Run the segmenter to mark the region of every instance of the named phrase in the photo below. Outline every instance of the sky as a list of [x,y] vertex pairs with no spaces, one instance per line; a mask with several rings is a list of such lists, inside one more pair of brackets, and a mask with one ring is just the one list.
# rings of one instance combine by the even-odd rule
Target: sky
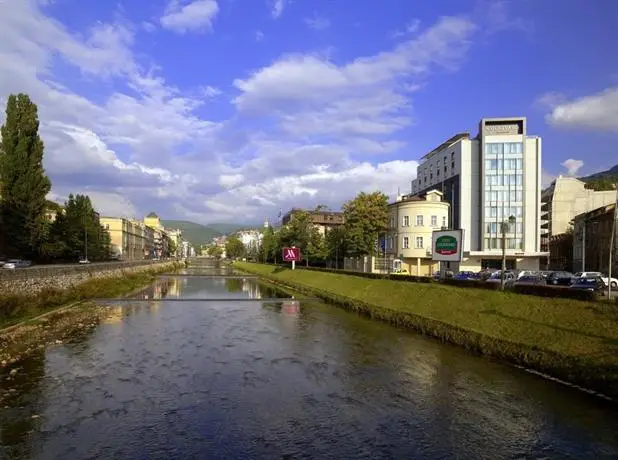
[[222,222],[257,223],[294,207],[328,206],[335,210],[359,192],[381,190],[389,196],[409,192],[419,158],[456,133],[468,130],[474,136],[481,117],[527,116],[529,133],[543,137],[543,177],[546,184],[559,174],[585,175],[618,164],[618,55],[616,51],[618,4],[615,0],[339,0],[0,0],[0,104],[4,110],[9,93],[26,92],[38,105],[45,150],[44,166],[53,183],[51,198],[62,203],[70,193],[88,193],[101,214],[141,218],[152,210],[165,219],[182,219],[202,223]]

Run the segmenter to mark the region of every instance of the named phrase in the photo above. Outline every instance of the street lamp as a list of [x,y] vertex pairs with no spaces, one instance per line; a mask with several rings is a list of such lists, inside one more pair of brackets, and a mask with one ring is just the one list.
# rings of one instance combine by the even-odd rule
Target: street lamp
[[502,259],[501,282],[501,290],[505,290],[505,283],[506,261],[506,235],[509,230],[509,227],[515,224],[516,218],[511,215],[508,220],[501,223],[502,243]]

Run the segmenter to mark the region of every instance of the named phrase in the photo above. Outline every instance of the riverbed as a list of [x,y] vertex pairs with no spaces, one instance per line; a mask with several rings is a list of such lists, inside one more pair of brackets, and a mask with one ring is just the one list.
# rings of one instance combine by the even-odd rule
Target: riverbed
[[225,270],[188,269],[185,276],[165,276],[131,300],[115,303],[102,323],[58,344],[51,345],[0,373],[4,407],[0,409],[0,458],[67,459],[108,458],[134,459],[389,458],[618,458],[618,411],[615,404],[525,372],[313,300],[284,300],[290,296],[261,284],[255,279]]

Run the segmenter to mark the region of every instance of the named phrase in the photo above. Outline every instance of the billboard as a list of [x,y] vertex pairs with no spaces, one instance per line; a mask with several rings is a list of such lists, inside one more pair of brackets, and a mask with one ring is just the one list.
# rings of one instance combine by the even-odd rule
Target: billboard
[[298,261],[302,260],[301,259],[300,248],[294,247],[286,247],[282,248],[282,257],[285,262]]
[[461,262],[463,255],[463,230],[445,230],[441,231],[432,231],[432,261],[446,261]]

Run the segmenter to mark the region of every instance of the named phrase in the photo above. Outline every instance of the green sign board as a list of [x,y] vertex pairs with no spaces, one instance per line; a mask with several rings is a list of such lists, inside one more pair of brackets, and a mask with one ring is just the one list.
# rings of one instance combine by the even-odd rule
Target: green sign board
[[444,235],[437,238],[435,245],[435,252],[441,255],[452,255],[457,254],[458,250],[458,244],[457,239],[453,236],[448,235]]

